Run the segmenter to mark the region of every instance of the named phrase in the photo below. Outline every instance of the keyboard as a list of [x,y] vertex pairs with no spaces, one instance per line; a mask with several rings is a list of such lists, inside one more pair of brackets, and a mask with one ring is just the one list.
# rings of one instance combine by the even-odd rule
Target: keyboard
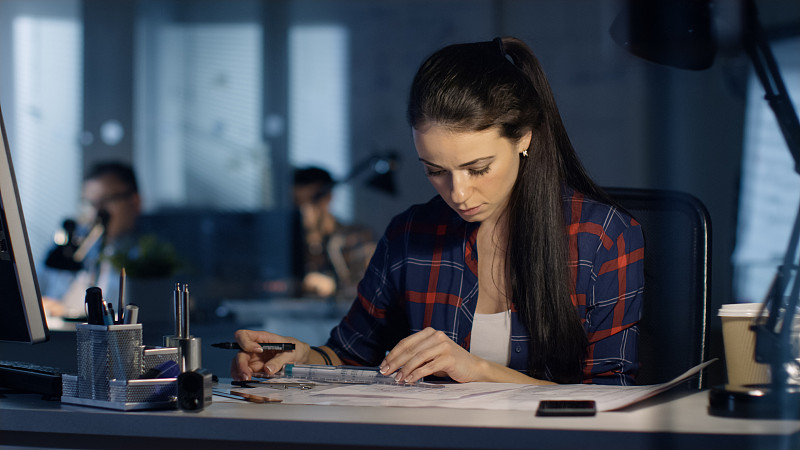
[[62,393],[62,385],[61,376],[66,371],[56,368],[42,365],[16,361],[4,361],[0,360],[0,387],[8,388],[19,391],[32,392],[55,397],[60,397]]

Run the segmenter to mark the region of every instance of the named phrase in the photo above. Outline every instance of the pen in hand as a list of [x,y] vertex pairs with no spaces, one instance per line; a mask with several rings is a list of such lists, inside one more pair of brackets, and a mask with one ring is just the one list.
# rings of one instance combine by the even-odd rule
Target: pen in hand
[[[263,351],[291,351],[295,349],[295,343],[259,343]],[[210,345],[215,348],[238,350],[242,350],[238,343],[234,342],[224,342],[220,343],[215,343]]]

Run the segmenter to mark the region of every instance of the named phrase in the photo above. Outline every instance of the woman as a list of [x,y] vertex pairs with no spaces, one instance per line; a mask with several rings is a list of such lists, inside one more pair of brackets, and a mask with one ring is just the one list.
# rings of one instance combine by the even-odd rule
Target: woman
[[[610,201],[585,172],[567,136],[545,76],[535,56],[523,42],[510,37],[489,42],[453,45],[436,52],[421,66],[413,82],[407,109],[419,160],[439,195],[424,205],[416,205],[393,219],[377,248],[350,312],[333,331],[326,346],[320,348],[265,332],[239,330],[236,337],[244,351],[233,361],[232,374],[235,379],[247,379],[255,372],[275,373],[287,362],[378,365],[383,374],[393,374],[397,380],[412,383],[427,375],[447,376],[458,382],[487,381],[542,384],[582,382],[631,385],[638,366],[638,329],[643,289],[643,239],[640,226]],[[293,353],[261,354],[256,343],[288,340],[298,345]]]

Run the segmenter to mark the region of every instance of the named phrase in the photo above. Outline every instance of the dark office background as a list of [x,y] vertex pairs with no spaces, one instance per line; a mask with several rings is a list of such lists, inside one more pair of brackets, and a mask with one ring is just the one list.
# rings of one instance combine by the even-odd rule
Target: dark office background
[[[74,210],[83,170],[99,160],[117,159],[133,163],[139,174],[148,215],[161,218],[185,211],[200,215],[215,211],[227,216],[219,223],[247,223],[246,229],[221,232],[219,238],[243,233],[260,234],[253,226],[289,208],[291,165],[317,164],[329,167],[338,179],[346,178],[357,161],[394,150],[401,156],[397,174],[398,194],[393,197],[365,188],[362,173],[336,191],[338,212],[345,221],[365,224],[380,233],[393,214],[434,194],[417,162],[404,113],[408,85],[420,61],[445,44],[512,35],[527,41],[539,58],[549,78],[572,141],[592,176],[604,186],[674,189],[695,195],[707,206],[713,222],[712,311],[724,302],[761,300],[735,295],[734,262],[742,173],[751,83],[749,60],[741,50],[727,45],[708,71],[686,71],[648,63],[629,54],[613,42],[607,31],[624,2],[616,0],[382,0],[299,0],[0,0],[0,96],[35,251],[43,252],[54,227]],[[776,47],[797,41],[800,28],[800,1],[758,1],[762,22]],[[288,265],[284,249],[260,235],[256,255],[244,287],[232,288],[236,297],[259,297],[258,288]],[[735,36],[738,1],[715,2],[722,33]],[[795,59],[784,62],[792,70],[786,81],[796,89],[800,68]],[[786,151],[780,139],[773,140],[778,153]],[[241,214],[255,214],[259,220],[236,219]],[[206,230],[217,230],[212,219],[207,219]],[[711,354],[722,351],[715,337]]]

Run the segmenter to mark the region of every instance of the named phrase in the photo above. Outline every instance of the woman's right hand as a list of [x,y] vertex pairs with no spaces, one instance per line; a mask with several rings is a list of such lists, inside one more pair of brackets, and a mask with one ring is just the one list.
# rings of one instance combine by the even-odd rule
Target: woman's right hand
[[[302,364],[307,362],[310,350],[309,345],[294,338],[282,336],[267,332],[241,329],[235,332],[236,341],[242,349],[233,360],[231,366],[231,375],[234,380],[244,381],[251,379],[253,373],[261,373],[274,374],[282,369],[285,364],[292,363]],[[296,348],[292,351],[281,352],[269,351],[263,351],[258,343],[294,343]]]

